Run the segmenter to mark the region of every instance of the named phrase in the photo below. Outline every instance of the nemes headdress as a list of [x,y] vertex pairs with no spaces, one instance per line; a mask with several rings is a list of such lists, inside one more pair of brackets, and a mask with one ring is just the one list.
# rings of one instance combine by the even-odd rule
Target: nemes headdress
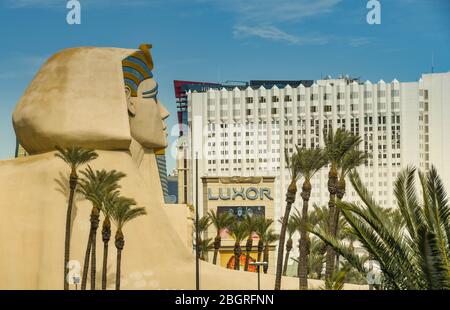
[[[149,50],[153,47],[149,44],[143,44],[138,48],[140,49],[127,57],[122,61],[124,75],[125,85],[129,88],[131,92],[131,96],[136,97],[139,84],[143,81],[149,78],[153,78],[152,70],[154,66],[152,57]],[[156,89],[151,91],[153,94],[156,90]]]

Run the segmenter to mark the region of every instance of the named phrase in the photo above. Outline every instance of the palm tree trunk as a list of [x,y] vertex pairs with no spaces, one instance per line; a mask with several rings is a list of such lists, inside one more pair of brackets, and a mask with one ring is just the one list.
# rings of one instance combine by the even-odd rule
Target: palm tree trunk
[[[326,270],[325,272],[326,278],[330,278],[334,272],[335,266],[334,261],[335,263],[335,254],[333,249],[331,246],[327,245],[326,249]],[[329,231],[332,235],[333,234],[335,230],[334,219],[335,210],[334,203],[334,197],[330,197],[329,208],[329,218],[330,216],[329,223]]]
[[68,204],[66,216],[65,242],[64,261],[64,290],[69,290],[69,282],[67,278],[68,276],[68,263],[70,259],[70,252],[71,230],[71,220],[72,216],[73,204],[74,195],[77,183],[78,177],[75,169],[72,169],[70,176],[69,183],[70,191]]
[[290,253],[292,249],[293,245],[293,242],[292,237],[290,237],[287,242],[286,245],[286,252],[285,259],[283,267],[283,275],[286,276],[287,269]]
[[213,264],[215,265],[217,264],[218,252],[220,248],[221,244],[221,237],[219,234],[215,237],[214,244],[214,249]]
[[120,286],[121,270],[121,256],[122,250],[118,249],[117,250],[117,257],[116,274],[116,285],[115,289],[118,290],[120,290]]
[[267,262],[267,265],[263,265],[263,271],[266,275],[268,271],[269,257],[269,244],[266,244],[265,247],[264,251],[263,260],[265,262]]
[[87,282],[87,278],[89,267],[91,247],[92,235],[92,229],[90,229],[87,245],[85,255],[83,269],[82,281],[81,286],[81,290],[86,290]]
[[283,262],[285,241],[287,226],[288,221],[290,212],[292,205],[295,201],[295,198],[297,190],[296,184],[296,180],[293,180],[288,188],[286,196],[286,207],[282,222],[279,241],[278,250],[276,269],[275,290],[281,290],[281,282]]
[[122,252],[124,245],[124,239],[123,234],[120,228],[116,231],[115,244],[117,250],[116,269],[116,290],[120,290],[121,270],[121,258]]
[[102,277],[102,290],[106,290],[107,284],[107,270],[108,250],[108,245],[111,235],[111,230],[109,217],[106,217],[103,223],[102,232],[102,237],[104,245],[103,256]]
[[300,262],[301,260],[301,240],[299,237],[298,244],[299,254],[297,268],[297,275],[299,278],[299,287],[301,286],[300,282],[301,266]]
[[96,238],[99,221],[99,214],[100,210],[96,207],[94,207],[91,216],[92,237],[91,242],[91,290],[95,290],[96,282]]
[[[345,187],[346,189],[345,179],[341,178],[340,178],[337,185],[336,190],[336,197],[338,202],[340,202],[343,198],[345,194]],[[336,239],[339,233],[339,225],[340,209],[338,205],[335,206],[334,219],[333,217],[334,225],[334,231],[332,231],[333,238],[334,236]],[[335,253],[336,265],[337,268],[339,268],[339,264],[338,255],[339,254]]]
[[107,284],[107,267],[108,249],[108,242],[104,242],[103,260],[102,273],[102,290],[106,290]]
[[305,180],[305,182],[303,183],[301,196],[303,200],[302,213],[302,217],[300,230],[299,251],[300,251],[299,256],[299,286],[300,290],[308,290],[308,256],[310,251],[309,247],[308,238],[308,233],[306,230],[306,225],[308,222],[308,215],[309,201],[311,193],[312,188],[309,180]]
[[235,255],[235,260],[234,269],[236,270],[240,270],[240,262],[241,250],[240,243],[235,243],[234,253]]
[[244,271],[248,271],[249,261],[250,257],[250,253],[252,248],[253,238],[252,240],[251,236],[247,239],[246,246],[246,258],[245,262]]
[[[328,224],[330,234],[334,234],[335,230],[334,218],[335,214],[335,199],[337,188],[337,178],[338,180],[337,169],[333,163],[329,173],[328,188],[330,195],[329,204],[328,202],[329,210]],[[326,278],[331,278],[335,268],[335,256],[333,248],[327,244],[326,261]]]
[[261,236],[259,242],[258,240],[257,251],[258,251],[257,260],[259,262],[261,262],[262,255],[264,248],[264,243],[261,239]]

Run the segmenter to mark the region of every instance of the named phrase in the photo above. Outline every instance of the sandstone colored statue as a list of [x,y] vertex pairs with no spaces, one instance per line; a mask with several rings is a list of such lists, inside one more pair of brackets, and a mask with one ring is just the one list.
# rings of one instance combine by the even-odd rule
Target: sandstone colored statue
[[[140,207],[146,207],[148,214],[137,219],[124,229],[126,244],[122,259],[122,289],[195,289],[195,260],[191,250],[175,231],[172,218],[168,216],[164,203],[154,151],[167,147],[165,120],[169,114],[157,98],[157,85],[151,71],[153,64],[148,45],[142,45],[139,50],[87,47],[66,49],[51,57],[39,71],[19,102],[13,114],[13,123],[18,139],[31,156],[0,162],[0,289],[62,289],[62,272],[67,191],[59,185],[58,180],[68,179],[68,167],[55,157],[55,145],[66,146],[77,145],[96,150],[100,157],[92,163],[92,168],[123,171],[128,176],[121,181],[122,195],[134,198]],[[206,263],[201,263],[201,289],[257,289],[256,274],[229,270]],[[90,203],[78,197],[75,202],[72,227],[71,260],[82,262],[89,230]],[[114,243],[110,241],[109,288],[114,288],[115,254]],[[262,289],[272,289],[275,278],[271,275],[262,275]],[[101,270],[102,241],[99,232],[97,244],[97,270]],[[294,289],[298,288],[298,279],[284,278],[283,283],[284,288]],[[101,276],[98,271],[98,284]]]

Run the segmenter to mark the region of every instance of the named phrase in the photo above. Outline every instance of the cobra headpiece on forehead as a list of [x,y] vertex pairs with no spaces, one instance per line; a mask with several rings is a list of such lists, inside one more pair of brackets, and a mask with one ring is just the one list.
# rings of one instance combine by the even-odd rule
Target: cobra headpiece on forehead
[[[138,88],[141,82],[145,80],[153,77],[152,71],[154,66],[152,57],[149,50],[153,47],[149,44],[143,44],[138,48],[140,49],[124,59],[122,62],[124,77],[125,84],[129,89],[132,97],[137,97]],[[158,90],[158,85],[156,84],[155,88],[151,90],[147,91],[143,93],[144,98],[156,98]]]

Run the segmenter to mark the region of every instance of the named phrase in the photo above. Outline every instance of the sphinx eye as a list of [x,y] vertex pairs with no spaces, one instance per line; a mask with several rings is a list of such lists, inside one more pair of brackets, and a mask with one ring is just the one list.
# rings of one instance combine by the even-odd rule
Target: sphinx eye
[[151,90],[143,92],[143,98],[150,99],[156,99],[158,92],[158,84]]

